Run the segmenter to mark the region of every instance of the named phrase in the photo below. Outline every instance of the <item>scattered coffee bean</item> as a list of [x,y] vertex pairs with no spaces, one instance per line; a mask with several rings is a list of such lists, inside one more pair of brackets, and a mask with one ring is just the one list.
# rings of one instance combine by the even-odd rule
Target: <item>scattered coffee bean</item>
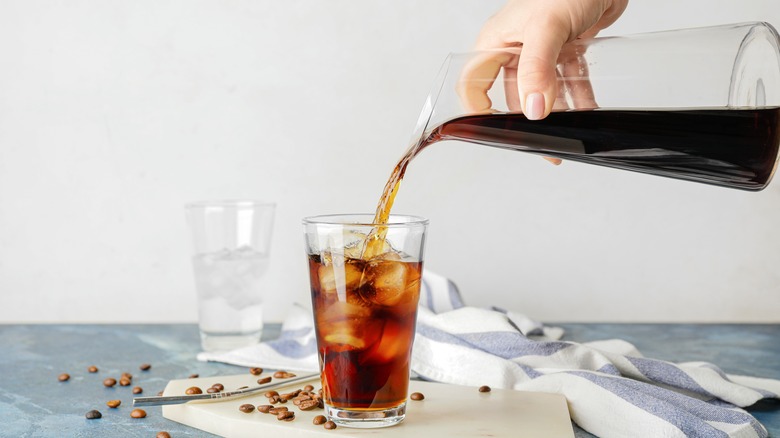
[[165,391],[159,391],[157,394],[157,396],[163,396],[164,392]]
[[307,385],[305,386],[304,386],[303,390],[309,392],[314,390],[314,387],[311,385]]
[[133,394],[140,394],[144,391],[143,390],[141,387],[137,386],[133,388],[132,391]]
[[257,405],[257,410],[262,413],[269,413],[272,408],[273,410],[273,406],[271,405],[259,405],[258,407]]
[[287,407],[274,407],[270,409],[268,413],[276,415],[282,412],[285,412],[289,410]]
[[120,379],[119,384],[121,386],[130,386],[132,383],[133,382],[129,379],[123,377],[123,378]]
[[156,438],[171,438],[171,436],[168,432],[164,431],[160,431],[156,436]]
[[319,403],[317,400],[302,400],[298,406],[300,410],[306,411],[311,410],[317,407],[318,407]]
[[312,421],[314,425],[321,425],[327,422],[327,418],[323,415],[318,415],[314,417]]
[[222,391],[224,390],[224,385],[223,385],[220,383],[214,383],[212,386],[212,388],[214,388],[221,392]]
[[120,406],[121,404],[121,400],[111,400],[105,403],[110,408],[116,408]]
[[284,420],[291,421],[293,420],[295,416],[295,412],[291,411],[282,411],[277,414],[277,420]]
[[189,395],[193,395],[202,394],[202,390],[198,387],[191,387],[186,389],[185,394]]
[[209,394],[213,394],[221,392],[220,390],[214,387],[211,387],[206,390],[206,392]]
[[[150,368],[151,370],[151,364],[145,363],[141,365],[140,364],[139,369],[142,371],[148,371]],[[162,433],[166,433],[167,435],[167,432],[160,432]]]
[[289,378],[296,377],[296,375],[292,373],[290,373],[286,371],[280,371],[282,370],[275,372],[273,375],[274,378],[283,379]]
[[191,375],[187,377],[189,378],[198,378],[199,376],[199,374],[191,374]]
[[419,392],[415,392],[410,395],[410,399],[416,401],[420,401],[425,399],[423,398],[425,398],[423,394]]
[[249,369],[250,374],[257,376],[261,375],[263,372],[263,368],[254,367]]
[[480,387],[479,387],[478,391],[483,393],[492,391],[491,390],[490,386],[484,385]]
[[111,387],[115,386],[117,382],[116,379],[112,378],[107,378],[103,381],[103,385],[107,387]]
[[86,419],[90,419],[90,420],[94,419],[98,419],[102,418],[102,414],[97,410],[90,410],[92,411],[88,411],[85,415]]
[[96,366],[92,365],[93,366],[89,366],[87,370],[88,370],[89,373],[96,373],[98,372],[98,368]]
[[277,391],[271,390],[272,391],[268,391],[263,395],[267,398],[271,398],[279,395]]
[[128,380],[132,380],[133,378],[132,374],[131,374],[127,372],[123,372],[120,377],[120,378],[124,378]]
[[280,394],[280,399],[284,402],[288,401],[292,399],[297,396],[300,392],[300,390],[299,390],[289,393]]
[[332,430],[337,428],[337,426],[334,422],[329,420],[324,423],[324,428],[328,430]]
[[251,404],[243,404],[239,406],[239,411],[246,413],[250,413],[254,412],[255,408],[255,406]]
[[265,384],[271,382],[272,378],[270,376],[266,376],[268,377],[261,378],[257,380],[257,383],[260,384]]
[[143,409],[140,409],[136,408],[131,411],[130,416],[133,418],[145,418],[147,414],[146,413]]
[[65,373],[58,375],[58,380],[61,382],[67,381],[70,379],[70,375],[66,373]]

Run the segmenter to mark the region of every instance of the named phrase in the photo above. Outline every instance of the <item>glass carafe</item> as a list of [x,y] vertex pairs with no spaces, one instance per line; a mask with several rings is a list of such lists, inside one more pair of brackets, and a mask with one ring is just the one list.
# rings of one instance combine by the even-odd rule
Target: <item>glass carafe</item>
[[780,144],[780,37],[770,24],[757,22],[613,37],[576,40],[564,46],[557,64],[559,93],[551,114],[543,120],[528,121],[520,110],[515,72],[521,48],[449,55],[421,114],[413,139],[413,155],[432,143],[444,140],[456,140],[720,186],[755,191],[765,188],[774,173]]

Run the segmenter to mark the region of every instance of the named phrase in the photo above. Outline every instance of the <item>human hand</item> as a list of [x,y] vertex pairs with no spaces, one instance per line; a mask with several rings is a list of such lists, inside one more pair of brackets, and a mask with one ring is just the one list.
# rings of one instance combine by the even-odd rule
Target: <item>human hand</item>
[[[475,49],[482,50],[522,46],[516,65],[515,93],[507,93],[507,100],[513,106],[518,106],[528,119],[537,120],[546,117],[551,111],[559,94],[556,70],[557,60],[564,44],[578,38],[590,38],[613,23],[626,8],[628,0],[509,0],[507,4],[485,24],[477,40]],[[498,62],[508,65],[508,59],[501,58]]]

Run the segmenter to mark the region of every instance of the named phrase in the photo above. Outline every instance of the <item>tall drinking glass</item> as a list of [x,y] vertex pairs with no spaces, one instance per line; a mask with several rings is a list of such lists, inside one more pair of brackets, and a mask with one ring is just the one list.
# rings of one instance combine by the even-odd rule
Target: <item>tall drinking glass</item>
[[[404,419],[410,371],[410,356],[414,337],[422,271],[424,243],[428,221],[414,216],[391,215],[387,224],[374,224],[374,214],[352,214],[310,217],[303,220],[324,401],[327,416],[341,426],[365,428],[392,426]],[[378,243],[373,240],[370,251],[365,251],[370,239],[384,239]]]
[[226,351],[259,343],[264,325],[262,308],[265,275],[270,261],[270,244],[275,204],[249,200],[220,200],[189,203],[186,207],[186,213],[193,239],[193,250],[192,262],[198,301],[199,323],[202,348],[206,351]]

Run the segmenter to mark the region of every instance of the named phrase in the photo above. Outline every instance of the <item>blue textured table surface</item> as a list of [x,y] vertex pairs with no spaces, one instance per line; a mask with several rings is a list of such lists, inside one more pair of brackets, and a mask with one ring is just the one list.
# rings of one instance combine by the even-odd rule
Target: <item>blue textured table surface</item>
[[[133,385],[143,387],[143,395],[156,395],[172,379],[180,379],[198,373],[201,377],[244,373],[245,368],[221,364],[199,362],[194,358],[200,348],[196,325],[0,325],[0,437],[154,437],[158,431],[168,431],[172,437],[211,435],[162,418],[160,407],[146,408],[148,415],[145,419],[131,419]],[[728,373],[741,374],[780,379],[780,325],[598,324],[558,324],[566,329],[565,339],[579,342],[620,338],[635,344],[645,356],[672,361],[707,361],[718,365]],[[748,409],[769,429],[772,436],[780,437],[780,400],[767,400]],[[107,388],[101,382],[108,377],[119,378],[123,371],[134,375],[132,386]],[[85,420],[85,412],[98,409],[104,416],[99,420]],[[264,337],[271,338],[278,335],[279,325],[267,327]],[[109,409],[105,402],[117,398],[123,402],[118,409]],[[60,373],[68,373],[72,377],[66,382],[58,382]],[[138,370],[143,362],[153,365],[149,371]],[[88,373],[87,368],[93,364],[99,368],[98,373]],[[577,437],[592,436],[575,427]]]

